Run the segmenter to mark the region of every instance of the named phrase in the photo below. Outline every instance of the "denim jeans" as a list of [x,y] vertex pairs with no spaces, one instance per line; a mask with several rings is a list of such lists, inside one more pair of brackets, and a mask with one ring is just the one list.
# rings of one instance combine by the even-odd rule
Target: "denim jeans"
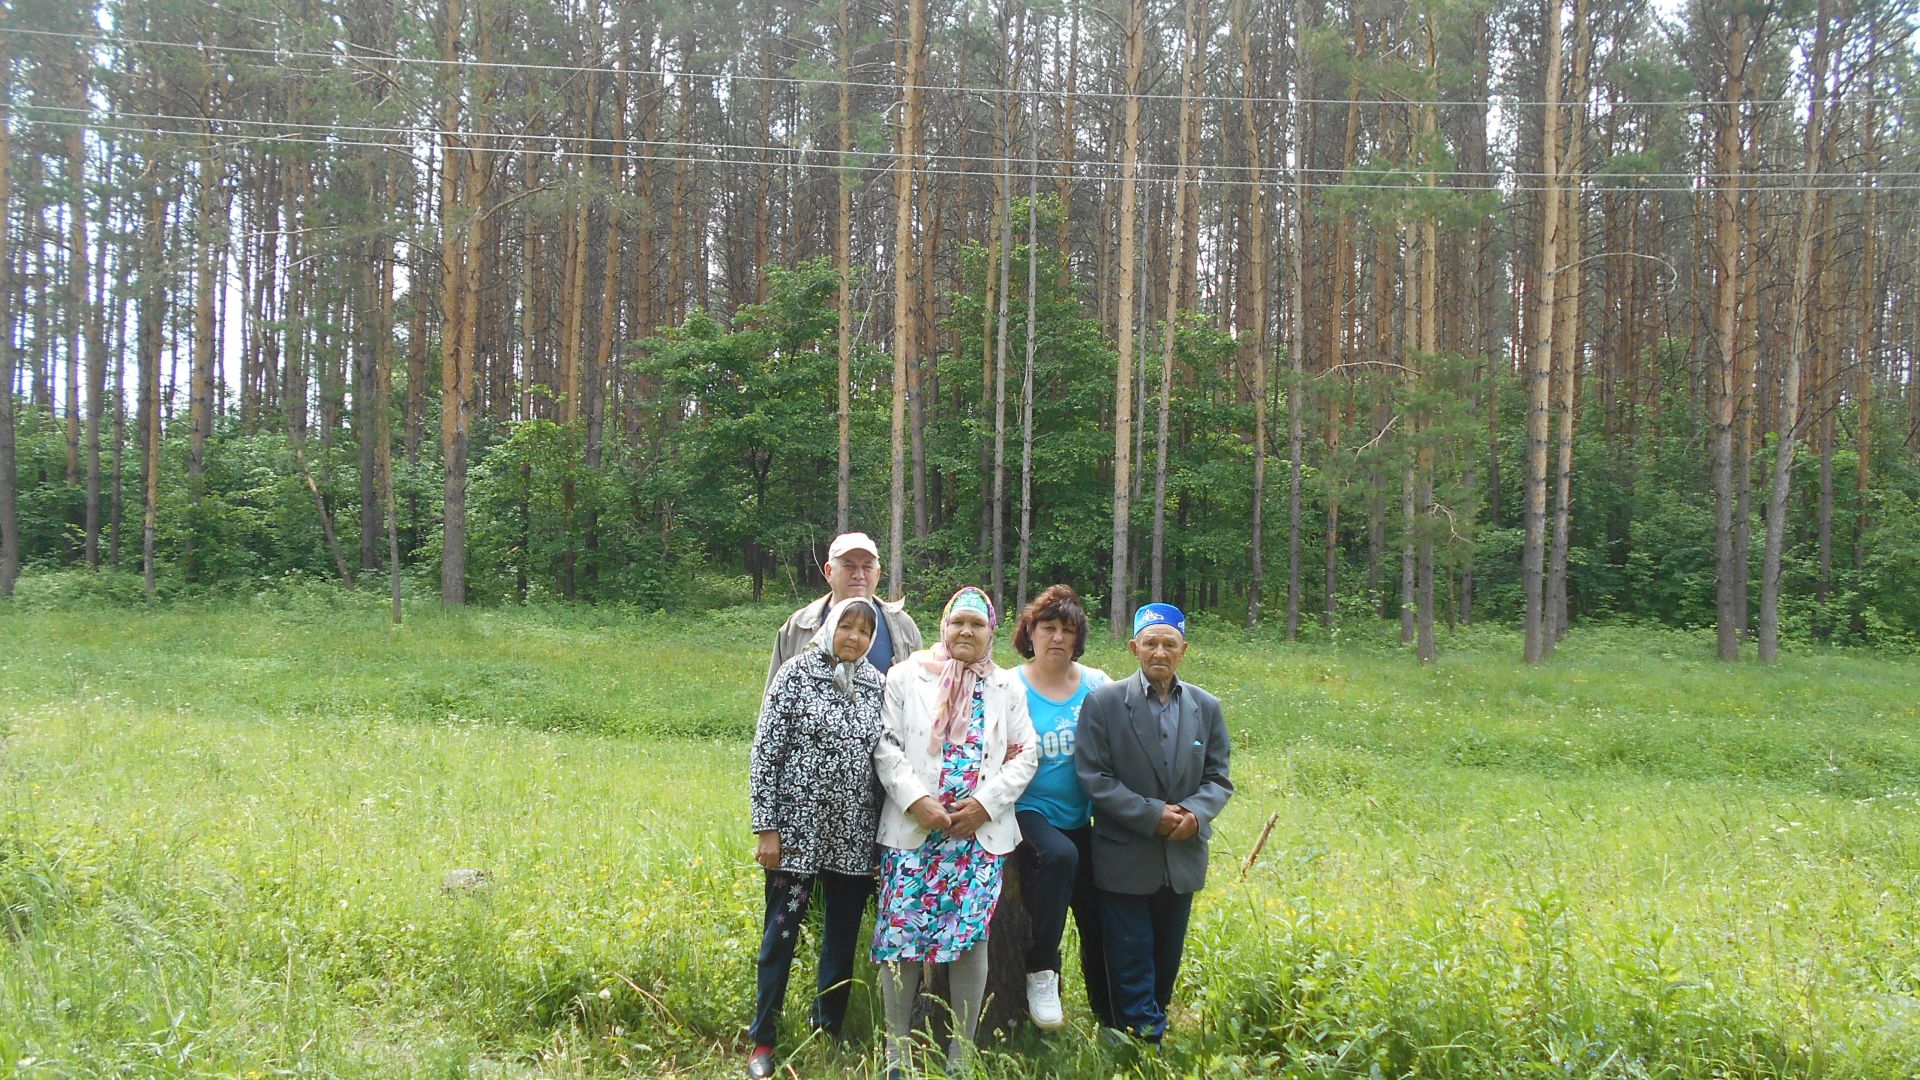
[[816,883],[823,893],[823,917],[816,996],[811,1016],[812,1024],[837,1038],[847,1013],[860,922],[874,887],[871,877],[824,872],[816,875],[767,870],[765,887],[766,901],[762,941],[758,959],[758,984],[754,1018],[749,1033],[755,1045],[774,1046],[794,956]]

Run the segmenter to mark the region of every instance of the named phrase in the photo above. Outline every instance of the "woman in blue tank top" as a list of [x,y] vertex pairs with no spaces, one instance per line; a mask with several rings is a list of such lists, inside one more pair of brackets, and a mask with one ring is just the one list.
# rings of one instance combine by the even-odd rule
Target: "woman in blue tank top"
[[1113,1027],[1091,864],[1091,806],[1075,772],[1074,753],[1080,706],[1092,690],[1111,681],[1106,672],[1079,664],[1089,630],[1084,606],[1072,587],[1055,584],[1042,592],[1019,614],[1012,645],[1028,662],[1019,668],[1041,755],[1038,769],[1015,808],[1023,840],[1017,850],[1022,872],[1022,898],[1035,934],[1025,960],[1028,1009],[1035,1026],[1048,1031],[1065,1025],[1060,996],[1061,942],[1070,909],[1080,936],[1080,964],[1091,1012],[1100,1025]]

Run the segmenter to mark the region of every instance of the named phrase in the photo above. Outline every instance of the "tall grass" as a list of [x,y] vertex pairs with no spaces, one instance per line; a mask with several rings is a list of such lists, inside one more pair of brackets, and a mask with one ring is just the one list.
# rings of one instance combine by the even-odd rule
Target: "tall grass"
[[[738,1071],[761,898],[745,830],[744,757],[776,609],[738,608],[696,617],[567,609],[442,613],[423,606],[396,630],[370,602],[258,600],[152,611],[70,604],[0,616],[0,1070],[37,1076],[720,1076]],[[1920,820],[1920,664],[1865,655],[1808,653],[1770,668],[1716,666],[1704,638],[1641,629],[1581,632],[1546,669],[1519,670],[1511,638],[1484,630],[1458,635],[1432,670],[1382,641],[1301,647],[1203,625],[1184,674],[1222,695],[1235,738],[1236,799],[1219,823],[1213,884],[1200,897],[1168,1053],[1150,1058],[1105,1048],[1085,1026],[994,1048],[986,1076],[1898,1076],[1920,1061]],[[803,1076],[871,1073],[872,994],[857,993],[852,1050],[803,1043],[801,973],[790,1006],[791,1063]],[[1272,812],[1279,826],[1243,881],[1236,868]],[[444,892],[447,870],[484,868],[490,887]],[[1125,672],[1125,652],[1101,639],[1088,660]]]

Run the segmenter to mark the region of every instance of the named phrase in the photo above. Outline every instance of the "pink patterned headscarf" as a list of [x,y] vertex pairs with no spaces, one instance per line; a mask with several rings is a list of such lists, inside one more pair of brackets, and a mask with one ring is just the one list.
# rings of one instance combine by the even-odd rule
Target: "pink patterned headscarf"
[[989,627],[997,626],[997,614],[990,598],[978,587],[966,586],[955,592],[943,609],[941,617],[942,640],[931,649],[917,653],[914,657],[926,671],[939,675],[940,703],[930,732],[930,750],[938,755],[957,727],[964,736],[965,724],[962,717],[967,708],[979,679],[988,677],[997,667],[991,659],[991,643],[980,658],[970,663],[964,663],[952,657],[944,641],[944,628],[955,610],[971,610],[985,614]]

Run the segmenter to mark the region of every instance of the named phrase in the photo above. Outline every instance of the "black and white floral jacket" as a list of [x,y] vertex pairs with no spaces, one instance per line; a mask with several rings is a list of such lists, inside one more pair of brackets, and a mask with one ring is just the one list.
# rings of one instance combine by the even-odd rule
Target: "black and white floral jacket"
[[873,752],[880,735],[884,677],[864,658],[856,669],[851,699],[834,684],[831,660],[819,648],[808,648],[778,669],[764,700],[751,752],[750,800],[753,831],[778,830],[781,842],[781,871],[808,874],[828,871],[853,875],[869,874],[875,866],[875,844],[882,794],[873,764]]

